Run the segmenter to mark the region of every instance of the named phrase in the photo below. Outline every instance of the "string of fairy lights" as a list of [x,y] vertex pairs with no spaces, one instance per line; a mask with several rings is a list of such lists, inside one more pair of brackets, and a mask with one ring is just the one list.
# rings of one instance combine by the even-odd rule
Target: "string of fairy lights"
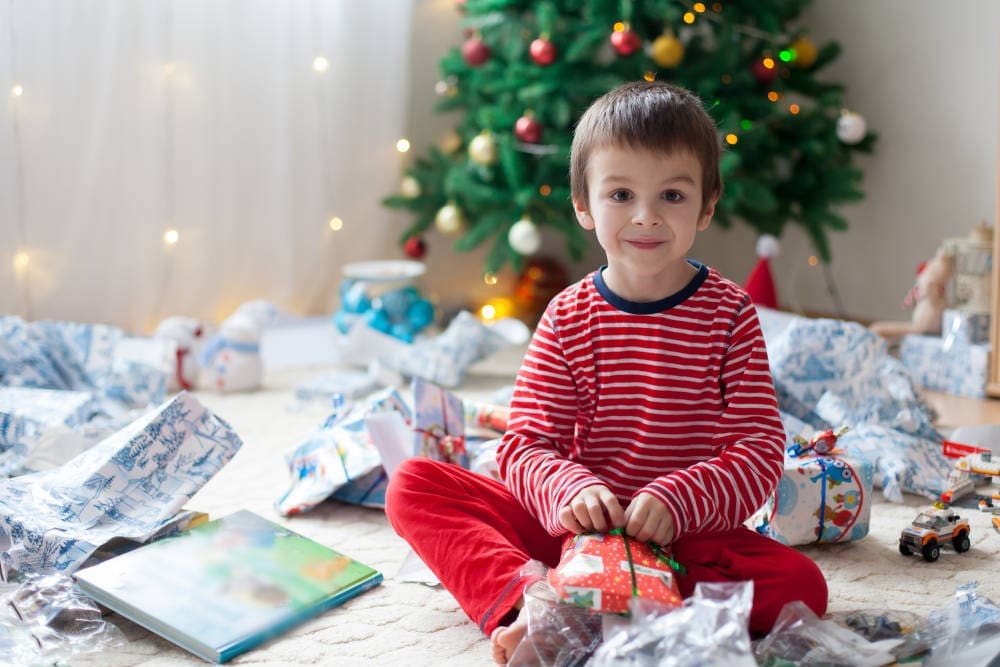
[[[9,0],[8,42],[11,77],[9,115],[13,145],[10,157],[13,175],[14,247],[11,259],[17,294],[16,312],[27,320],[34,319],[33,279],[56,270],[47,263],[42,239],[32,239],[28,233],[29,213],[25,190],[25,165],[22,126],[31,120],[31,97],[45,92],[20,77],[17,54],[18,44],[13,0]],[[174,48],[175,19],[170,3],[164,3],[161,27],[163,64],[155,70],[163,85],[159,156],[162,171],[161,212],[162,227],[154,233],[160,235],[163,251],[158,289],[153,296],[152,319],[145,327],[151,330],[164,315],[168,288],[176,271],[175,262],[178,249],[189,237],[189,225],[178,219],[176,206],[177,190],[175,131],[178,96],[185,86],[179,85],[185,77],[185,68],[176,59]],[[328,123],[319,122],[318,165],[322,186],[322,206],[328,213],[318,224],[328,242],[349,223],[335,211],[331,199],[333,175],[325,157],[332,154]],[[323,50],[322,22],[314,3],[312,20],[314,56],[308,64],[320,84],[332,64]],[[334,263],[320,256],[311,274],[316,293],[305,302],[314,305],[325,296],[334,280],[322,274],[333,270]],[[327,118],[328,96],[327,86],[317,84],[314,97],[318,119]],[[400,156],[410,150],[410,141],[401,137],[394,145]]]

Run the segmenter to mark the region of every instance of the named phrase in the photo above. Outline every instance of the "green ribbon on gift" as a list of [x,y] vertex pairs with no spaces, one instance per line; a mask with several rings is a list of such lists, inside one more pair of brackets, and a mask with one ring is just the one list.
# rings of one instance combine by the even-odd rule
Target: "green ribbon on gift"
[[[638,589],[633,559],[631,553],[630,541],[623,528],[614,528],[607,534],[622,537],[628,562],[632,586],[632,597],[638,597]],[[647,542],[647,544],[659,560],[667,565],[679,574],[686,574],[686,570],[683,566],[668,555],[663,547],[652,542]]]

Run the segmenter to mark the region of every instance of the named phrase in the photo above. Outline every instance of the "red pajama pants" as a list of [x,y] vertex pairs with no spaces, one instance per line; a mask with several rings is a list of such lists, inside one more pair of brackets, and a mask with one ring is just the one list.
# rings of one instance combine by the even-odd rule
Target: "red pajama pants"
[[[521,598],[524,588],[531,580],[522,576],[522,568],[532,558],[552,568],[559,562],[564,537],[551,537],[500,482],[456,466],[418,457],[406,460],[393,475],[386,496],[386,513],[395,531],[406,540],[485,634],[490,635]],[[692,595],[696,582],[753,581],[754,594],[749,626],[753,634],[767,634],[785,603],[802,599],[818,616],[825,612],[827,601],[827,583],[816,564],[800,552],[744,527],[730,531],[682,536],[672,544],[673,557],[688,570],[676,578],[683,597]]]

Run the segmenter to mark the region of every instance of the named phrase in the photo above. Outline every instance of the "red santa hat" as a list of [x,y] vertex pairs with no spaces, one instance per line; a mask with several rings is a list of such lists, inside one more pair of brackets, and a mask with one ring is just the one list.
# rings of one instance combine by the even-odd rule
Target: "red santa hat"
[[759,306],[777,309],[778,305],[777,294],[770,267],[770,259],[778,255],[780,248],[777,238],[771,235],[763,235],[757,240],[756,251],[759,258],[756,264],[746,279],[744,287],[749,294],[753,303]]

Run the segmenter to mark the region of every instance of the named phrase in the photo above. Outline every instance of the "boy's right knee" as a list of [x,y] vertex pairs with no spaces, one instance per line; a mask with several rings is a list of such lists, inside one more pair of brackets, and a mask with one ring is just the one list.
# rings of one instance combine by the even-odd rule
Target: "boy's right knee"
[[420,491],[426,492],[428,486],[427,481],[432,474],[431,469],[435,462],[423,457],[412,457],[403,461],[392,474],[387,487],[385,499],[385,511],[391,523],[395,524],[394,518],[412,509],[416,509],[420,505],[413,498],[414,493]]

